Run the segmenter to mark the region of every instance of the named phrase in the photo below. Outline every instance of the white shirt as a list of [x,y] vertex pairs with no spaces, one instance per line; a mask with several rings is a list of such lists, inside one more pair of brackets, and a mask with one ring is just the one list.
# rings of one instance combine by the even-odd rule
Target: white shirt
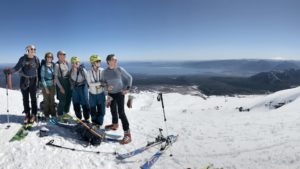
[[100,93],[104,92],[104,87],[101,87],[102,75],[102,71],[105,69],[101,68],[98,68],[96,72],[93,68],[87,72],[87,80],[89,87],[89,92],[92,94],[102,94]]

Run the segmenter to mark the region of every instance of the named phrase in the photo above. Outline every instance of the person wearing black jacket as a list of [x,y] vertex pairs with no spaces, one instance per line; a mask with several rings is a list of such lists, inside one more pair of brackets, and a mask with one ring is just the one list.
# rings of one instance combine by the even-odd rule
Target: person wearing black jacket
[[[34,123],[36,118],[37,110],[37,96],[36,96],[38,85],[38,69],[40,65],[40,61],[36,55],[36,49],[34,45],[29,45],[25,48],[26,50],[26,54],[24,54],[13,68],[10,68],[4,69],[4,73],[7,74],[18,72],[19,72],[20,76],[20,88],[22,93],[25,116],[24,122],[25,124],[30,123]],[[30,109],[29,102],[29,98],[30,97],[31,103],[31,107]]]

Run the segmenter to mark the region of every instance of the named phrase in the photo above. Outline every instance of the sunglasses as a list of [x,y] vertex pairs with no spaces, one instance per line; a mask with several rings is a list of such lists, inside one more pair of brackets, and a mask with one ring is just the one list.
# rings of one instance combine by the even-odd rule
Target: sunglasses
[[47,56],[47,58],[49,58],[53,59],[53,56]]
[[31,51],[36,51],[36,48],[30,48]]
[[75,65],[77,65],[81,63],[78,61],[74,62],[71,63]]
[[98,60],[94,62],[100,63],[101,61],[102,60]]

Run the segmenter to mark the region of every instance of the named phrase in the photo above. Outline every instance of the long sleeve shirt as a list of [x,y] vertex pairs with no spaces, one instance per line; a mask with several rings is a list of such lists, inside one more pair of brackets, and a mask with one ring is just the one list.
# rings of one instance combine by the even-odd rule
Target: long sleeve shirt
[[38,73],[38,67],[40,66],[40,62],[37,56],[32,57],[34,58],[29,58],[26,54],[20,58],[18,62],[13,68],[12,72],[19,72],[21,76],[28,77],[37,77]]
[[124,68],[120,67],[117,67],[113,69],[107,68],[103,71],[103,81],[107,83],[108,86],[112,86],[112,90],[110,91],[107,92],[112,94],[121,92],[126,89],[129,88],[131,88],[133,79],[132,77]]
[[87,72],[87,80],[89,87],[89,92],[92,94],[99,94],[103,92],[104,92],[104,87],[103,87],[101,82],[102,80],[102,72],[105,70],[102,68],[98,68],[96,72],[93,68]]

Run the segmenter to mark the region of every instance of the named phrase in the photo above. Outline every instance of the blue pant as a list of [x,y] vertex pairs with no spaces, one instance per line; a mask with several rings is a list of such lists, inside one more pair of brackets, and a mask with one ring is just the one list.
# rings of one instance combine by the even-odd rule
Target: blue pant
[[85,84],[80,86],[76,86],[73,88],[72,95],[72,100],[75,113],[77,117],[77,118],[81,119],[82,118],[81,111],[81,106],[83,110],[83,115],[85,120],[87,120],[89,119],[90,109],[89,107],[88,88],[86,84]]
[[101,125],[103,124],[105,112],[105,101],[106,101],[104,92],[100,93],[102,94],[95,94],[89,93],[89,102],[91,111],[92,121],[94,123]]
[[71,86],[70,82],[68,78],[62,78],[60,77],[58,78],[61,84],[65,91],[65,94],[64,94],[60,92],[60,88],[56,85],[57,98],[59,101],[58,107],[57,110],[57,114],[59,115],[63,115],[64,113],[68,113],[70,108],[71,102],[72,93]]

